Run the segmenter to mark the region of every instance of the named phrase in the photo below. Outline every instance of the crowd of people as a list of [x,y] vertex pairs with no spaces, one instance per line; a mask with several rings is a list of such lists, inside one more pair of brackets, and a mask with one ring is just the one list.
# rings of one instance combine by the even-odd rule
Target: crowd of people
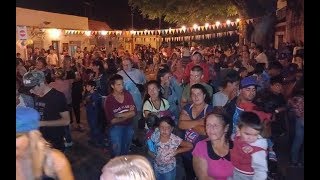
[[[115,49],[108,54],[103,48],[95,47],[91,51],[78,49],[74,54],[70,55],[65,50],[58,55],[52,47],[47,51],[41,51],[37,48],[29,50],[27,59],[21,59],[17,53],[16,62],[16,109],[17,179],[35,179],[45,176],[61,179],[74,179],[69,163],[64,154],[65,150],[73,146],[72,129],[82,132],[86,131],[80,119],[80,111],[85,110],[89,129],[88,143],[94,147],[107,149],[113,159],[103,169],[101,179],[127,176],[132,167],[131,177],[136,177],[133,171],[141,171],[135,164],[150,166],[153,173],[138,172],[140,177],[147,176],[151,179],[168,180],[176,178],[177,158],[181,158],[186,174],[186,179],[266,179],[278,173],[276,165],[279,147],[278,139],[288,133],[291,152],[290,166],[303,167],[304,105],[304,67],[303,44],[299,43],[295,46],[282,46],[277,50],[272,47],[265,48],[253,42],[242,46],[232,45],[224,47],[217,45],[210,47],[189,47],[187,43],[180,47],[161,46],[158,50],[149,46],[138,46],[132,54],[121,49]],[[131,146],[144,146],[146,157],[128,156]],[[124,172],[124,167],[129,167],[129,172]]]

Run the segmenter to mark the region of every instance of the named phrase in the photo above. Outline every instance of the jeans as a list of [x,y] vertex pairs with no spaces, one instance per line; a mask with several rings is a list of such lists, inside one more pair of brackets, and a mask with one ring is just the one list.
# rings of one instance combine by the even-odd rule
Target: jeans
[[113,125],[109,130],[110,143],[111,151],[111,156],[113,157],[123,155],[127,155],[129,151],[129,150],[132,140],[134,132],[133,127],[130,123],[130,125]]
[[156,171],[155,170],[156,179],[159,180],[175,180],[176,178],[176,166],[172,171],[165,173],[162,174]]
[[298,163],[299,157],[299,153],[303,143],[304,139],[304,128],[303,119],[298,119],[297,117],[295,127],[295,135],[293,140],[293,144],[291,148],[291,154],[292,162],[294,163]]
[[103,140],[103,135],[98,125],[98,117],[96,109],[95,109],[91,107],[87,107],[86,111],[87,113],[87,119],[90,130],[90,139],[96,143],[100,143],[101,144]]

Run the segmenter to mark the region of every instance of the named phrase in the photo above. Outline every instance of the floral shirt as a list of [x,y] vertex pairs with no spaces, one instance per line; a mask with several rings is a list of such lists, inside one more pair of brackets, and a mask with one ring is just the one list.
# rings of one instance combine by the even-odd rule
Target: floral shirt
[[176,151],[180,144],[181,144],[182,140],[181,138],[173,134],[171,134],[170,139],[165,143],[160,142],[160,131],[155,131],[158,133],[153,133],[151,137],[151,140],[155,143],[156,149],[156,155],[154,165],[155,170],[159,173],[163,174],[172,171],[176,166],[176,159],[174,156],[175,151]]

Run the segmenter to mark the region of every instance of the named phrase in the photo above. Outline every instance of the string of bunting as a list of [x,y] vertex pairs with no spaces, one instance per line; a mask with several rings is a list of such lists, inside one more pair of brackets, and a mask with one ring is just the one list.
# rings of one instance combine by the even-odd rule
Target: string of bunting
[[[227,20],[226,22],[222,23],[221,24],[218,20],[215,24],[211,24],[207,23],[203,26],[198,26],[200,25],[195,24],[191,27],[187,27],[183,26],[180,28],[174,28],[155,30],[137,30],[139,31],[133,30],[129,31],[127,30],[123,30],[101,31],[79,30],[61,30],[63,31],[65,35],[84,35],[89,36],[93,35],[110,36],[128,36],[132,35],[134,36],[153,35],[180,35],[183,33],[202,32],[214,30],[220,30],[231,27],[236,27],[239,25],[240,19],[236,19],[238,20],[231,22],[233,21]],[[255,22],[254,21],[254,19],[248,19],[244,21],[248,24]],[[200,38],[200,36],[205,37],[209,37],[208,33],[203,35],[200,35],[195,38]],[[218,36],[221,34],[217,33],[215,34],[220,34],[216,36]]]

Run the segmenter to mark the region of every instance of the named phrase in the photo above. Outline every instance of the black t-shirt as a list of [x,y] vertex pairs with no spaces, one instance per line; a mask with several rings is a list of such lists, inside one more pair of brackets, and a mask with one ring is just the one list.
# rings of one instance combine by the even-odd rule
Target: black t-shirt
[[72,68],[71,70],[67,71],[66,72],[67,76],[66,74],[66,79],[75,79],[75,72]]
[[[63,93],[56,90],[52,88],[49,92],[42,97],[36,97],[35,100],[35,109],[40,113],[41,117],[40,121],[44,120],[47,121],[52,121],[59,120],[61,117],[60,113],[63,112],[68,111],[66,99]],[[53,145],[54,148],[61,149],[63,145],[64,127],[66,126],[55,126],[51,127],[40,127],[40,130],[44,138]]]

